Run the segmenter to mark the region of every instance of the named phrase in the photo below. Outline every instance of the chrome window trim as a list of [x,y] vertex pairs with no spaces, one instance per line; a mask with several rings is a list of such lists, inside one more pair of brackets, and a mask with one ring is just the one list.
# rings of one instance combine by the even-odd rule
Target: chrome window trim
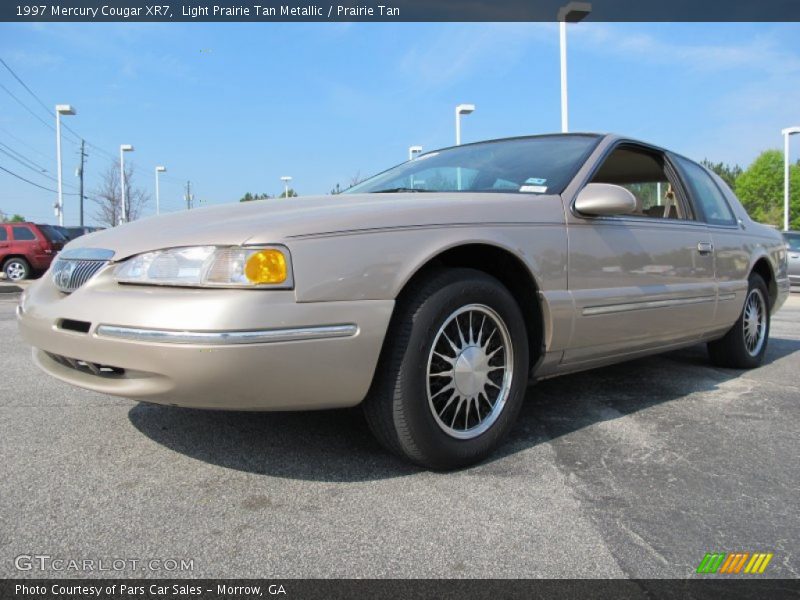
[[95,336],[142,342],[181,344],[224,345],[255,344],[351,337],[356,335],[359,330],[356,324],[345,324],[276,329],[242,331],[238,330],[205,331],[148,329],[101,324],[95,329]]

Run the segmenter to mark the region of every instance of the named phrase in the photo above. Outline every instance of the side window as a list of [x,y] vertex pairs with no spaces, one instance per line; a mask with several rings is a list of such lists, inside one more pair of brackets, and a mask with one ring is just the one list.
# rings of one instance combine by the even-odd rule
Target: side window
[[12,232],[14,240],[19,241],[35,241],[36,237],[32,231],[28,227],[24,226],[12,226]]
[[665,159],[660,153],[628,145],[620,145],[608,156],[592,178],[592,182],[619,185],[629,190],[637,199],[637,211],[633,214],[641,217],[671,219],[690,219],[676,192],[677,187],[674,183],[671,173],[666,167]]
[[7,231],[5,227],[1,225],[0,226],[0,241],[7,241],[8,237]]
[[737,222],[723,194],[711,177],[698,165],[686,159],[677,156],[677,161],[685,175],[693,197],[695,201],[699,206],[708,223],[719,225],[732,225]]

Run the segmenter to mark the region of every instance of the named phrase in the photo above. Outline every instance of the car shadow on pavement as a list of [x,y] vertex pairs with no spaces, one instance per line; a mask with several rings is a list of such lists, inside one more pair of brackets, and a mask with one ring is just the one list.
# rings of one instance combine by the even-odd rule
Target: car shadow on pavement
[[[359,409],[279,413],[258,413],[185,409],[141,403],[129,410],[129,420],[137,429],[152,440],[176,452],[207,463],[251,473],[302,480],[338,482],[379,480],[410,475],[422,470],[386,453],[373,438]],[[710,367],[704,345],[544,381],[530,389],[518,421],[507,441],[486,461],[472,469],[503,472],[505,459],[526,449],[603,421],[619,418],[665,402],[677,401],[689,395],[714,390],[726,381],[742,376],[744,372]],[[765,366],[800,350],[800,340],[770,338]]]

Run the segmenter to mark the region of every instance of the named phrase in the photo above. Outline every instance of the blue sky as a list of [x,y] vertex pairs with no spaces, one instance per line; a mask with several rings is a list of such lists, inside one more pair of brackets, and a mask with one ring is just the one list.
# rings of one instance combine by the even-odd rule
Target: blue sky
[[[327,193],[337,182],[344,185],[358,172],[364,177],[404,160],[409,145],[420,144],[428,150],[453,144],[453,107],[460,102],[476,103],[477,111],[463,120],[463,141],[556,131],[559,127],[558,25],[550,23],[508,24],[18,24],[0,23],[0,55],[47,105],[73,103],[79,114],[63,121],[107,154],[117,155],[120,142],[134,144],[138,184],[153,193],[155,164],[169,168],[162,180],[162,206],[168,211],[182,208],[182,187],[189,178],[198,199],[210,204],[236,201],[246,192],[281,192],[280,175],[292,175],[299,194]],[[780,128],[800,124],[800,24],[616,24],[587,22],[569,27],[570,125],[573,131],[614,131],[651,141],[695,158],[747,164],[763,149],[781,147]],[[0,141],[49,171],[42,176],[0,153],[0,165],[47,187],[56,187],[46,176],[55,174],[55,134],[0,88]],[[0,210],[52,223],[54,193],[42,191],[0,171]],[[51,119],[1,65],[0,83],[49,123]],[[86,169],[89,194],[98,186],[98,174],[111,163],[108,156],[92,148]],[[75,191],[77,149],[65,135],[64,168],[66,191]],[[77,198],[68,195],[64,203],[67,225],[78,221]]]

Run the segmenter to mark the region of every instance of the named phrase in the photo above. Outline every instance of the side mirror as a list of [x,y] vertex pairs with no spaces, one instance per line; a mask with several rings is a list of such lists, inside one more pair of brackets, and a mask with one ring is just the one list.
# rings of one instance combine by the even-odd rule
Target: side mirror
[[588,183],[579,193],[575,201],[575,210],[582,214],[596,216],[607,216],[633,213],[637,211],[638,202],[635,196],[627,189],[617,185],[601,183]]

